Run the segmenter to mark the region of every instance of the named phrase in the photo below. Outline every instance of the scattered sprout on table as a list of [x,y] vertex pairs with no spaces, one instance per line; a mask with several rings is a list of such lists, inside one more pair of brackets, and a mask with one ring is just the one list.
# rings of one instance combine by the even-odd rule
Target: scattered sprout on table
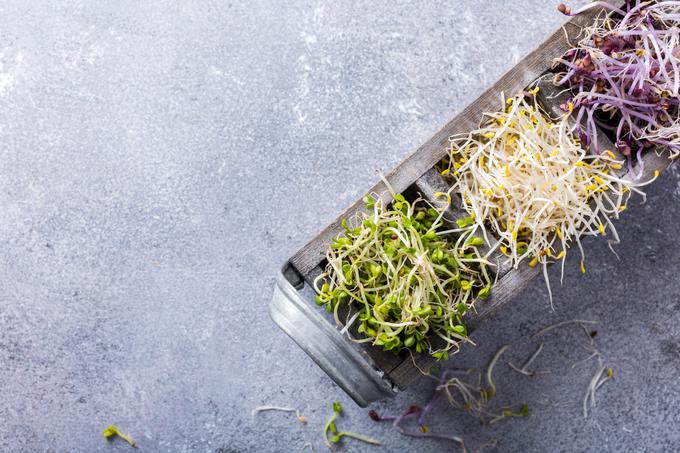
[[[379,414],[374,410],[369,411],[369,417],[375,421],[384,422],[391,422],[396,430],[401,434],[412,437],[441,439],[453,441],[460,446],[463,451],[467,451],[464,440],[461,436],[448,433],[443,433],[430,430],[425,420],[429,414],[435,417],[442,414],[434,413],[433,409],[440,400],[445,399],[452,408],[464,411],[486,425],[493,424],[503,419],[511,417],[525,417],[529,415],[529,408],[527,404],[522,404],[515,410],[509,407],[490,407],[490,401],[495,394],[496,387],[491,378],[491,374],[502,353],[506,350],[508,346],[504,346],[492,358],[487,369],[486,376],[487,382],[494,388],[491,392],[482,383],[482,372],[477,369],[460,370],[454,369],[445,370],[437,379],[438,384],[432,396],[424,407],[416,405],[411,405],[398,415]],[[404,425],[409,421],[415,422],[416,426],[410,428]]]
[[532,339],[543,335],[555,329],[565,326],[573,324],[581,325],[579,326],[583,327],[587,324],[596,324],[596,321],[577,319],[570,319],[553,324],[545,327],[540,330],[534,334],[533,333]]
[[613,370],[603,364],[602,355],[595,347],[594,340],[597,331],[589,331],[586,326],[596,322],[592,321],[579,319],[571,319],[548,326],[540,330],[531,337],[534,338],[545,334],[555,329],[567,326],[575,325],[581,328],[585,335],[587,342],[586,350],[591,351],[591,355],[573,364],[570,368],[574,368],[577,366],[587,362],[594,358],[597,358],[597,368],[588,385],[586,391],[583,401],[583,412],[584,418],[588,418],[588,407],[594,408],[596,404],[596,393],[599,388],[607,382],[613,380]]
[[515,371],[526,376],[533,377],[541,372],[535,371],[529,371],[528,368],[536,359],[543,349],[545,343],[540,343],[540,344],[535,351],[520,368],[511,362],[507,362],[508,366]]
[[[573,96],[570,102],[562,107],[566,110],[573,111],[583,135],[593,141],[591,148],[597,152],[604,152],[598,144],[595,131],[599,127],[611,132],[621,153],[629,157],[630,166],[634,158],[642,165],[641,156],[645,149],[655,146],[668,149],[673,158],[680,154],[680,2],[674,1],[627,2],[623,10],[603,2],[593,2],[575,11],[563,5],[558,9],[565,14],[574,15],[595,7],[606,8],[591,25],[584,27],[579,41],[560,58],[555,60],[558,71],[554,83],[570,89]],[[641,167],[636,174],[643,174]]]
[[[429,410],[427,407],[424,409],[416,405],[411,405],[399,415],[380,415],[374,410],[369,411],[368,415],[373,420],[377,422],[391,422],[396,431],[405,436],[420,438],[432,438],[453,441],[461,447],[465,452],[465,445],[463,440],[459,435],[431,432],[420,420]],[[403,426],[404,422],[414,418],[418,415],[419,425],[417,429],[410,429]]]
[[488,400],[494,397],[496,393],[496,386],[492,378],[493,369],[498,361],[501,355],[508,349],[509,345],[505,345],[499,349],[493,357],[488,366],[485,376],[487,382],[489,386],[488,389],[483,392],[483,397]]
[[342,412],[342,408],[339,402],[335,401],[332,406],[333,410],[333,414],[324,427],[323,432],[323,437],[326,444],[331,449],[333,444],[337,444],[345,437],[350,438],[373,445],[381,445],[380,441],[370,437],[347,431],[339,431],[335,423],[336,420]]
[[119,437],[128,443],[131,447],[136,448],[137,446],[136,442],[129,436],[124,434],[120,432],[119,428],[115,425],[111,425],[107,427],[107,428],[103,430],[103,435],[107,440],[111,440],[115,437]]
[[382,197],[368,195],[363,199],[369,213],[361,213],[348,221],[343,219],[344,234],[334,239],[327,255],[328,264],[324,272],[315,279],[316,302],[334,315],[337,324],[342,325],[339,309],[350,307],[354,312],[347,317],[345,330],[355,324],[360,338],[354,338],[358,342],[367,342],[380,346],[385,350],[427,352],[439,360],[448,358],[449,351],[457,349],[459,341],[467,341],[467,330],[463,322],[463,315],[472,308],[475,297],[486,298],[489,294],[491,283],[486,261],[477,248],[484,243],[483,239],[470,234],[472,221],[467,219],[454,226],[457,237],[439,232],[445,221],[441,213],[421,199],[409,203],[403,195],[391,193],[395,201],[389,204],[384,203]]

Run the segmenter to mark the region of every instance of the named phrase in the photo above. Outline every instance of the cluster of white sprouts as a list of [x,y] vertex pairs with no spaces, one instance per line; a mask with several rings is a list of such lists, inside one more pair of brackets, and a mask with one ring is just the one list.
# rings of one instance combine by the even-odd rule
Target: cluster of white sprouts
[[555,120],[543,112],[536,101],[537,87],[503,102],[504,108],[498,112],[485,114],[485,120],[480,128],[465,135],[451,138],[448,167],[442,173],[451,177],[451,191],[462,197],[462,208],[469,213],[485,236],[491,231],[498,237],[500,251],[515,269],[525,260],[530,266],[542,265],[547,279],[546,267],[551,261],[564,260],[568,250],[575,244],[581,252],[581,270],[585,272],[581,239],[585,236],[609,235],[613,243],[619,239],[612,221],[626,208],[626,203],[632,191],[640,192],[638,188],[644,184],[630,182],[618,176],[616,170],[622,169],[623,164],[609,149],[598,156],[589,155],[571,129],[567,116]]

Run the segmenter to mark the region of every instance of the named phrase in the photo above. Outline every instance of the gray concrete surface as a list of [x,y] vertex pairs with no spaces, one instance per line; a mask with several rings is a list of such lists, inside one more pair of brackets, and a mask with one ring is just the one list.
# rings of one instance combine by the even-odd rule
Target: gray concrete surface
[[[335,398],[347,409],[340,426],[380,438],[385,446],[373,448],[347,441],[344,451],[457,451],[449,442],[405,438],[369,420],[268,318],[267,309],[275,275],[281,263],[376,180],[376,170],[388,171],[563,22],[552,1],[500,2],[278,2],[5,1],[0,4],[0,432],[0,450],[11,452],[88,452],[129,451],[123,442],[106,443],[100,431],[112,422],[137,439],[140,451],[299,452],[308,441],[323,452],[320,433]],[[679,332],[680,174],[668,174],[648,190],[649,202],[633,206],[620,224],[619,262],[601,240],[588,243],[588,274],[581,276],[575,256],[568,260],[564,286],[554,285],[556,313],[550,312],[544,283],[538,281],[476,335],[477,345],[454,358],[456,366],[482,366],[502,343],[513,342],[506,357],[520,362],[536,344],[528,338],[539,326],[574,317],[598,320],[598,347],[615,372],[616,382],[602,387],[593,416],[584,421],[579,405],[594,364],[571,370],[568,364],[585,355],[578,332],[564,330],[546,339],[546,352],[536,365],[554,372],[530,381],[499,367],[499,399],[529,402],[533,415],[485,428],[442,408],[430,428],[464,435],[473,447],[497,438],[496,451],[679,451],[680,351]],[[376,409],[390,412],[427,399],[433,383],[427,380]],[[250,409],[263,403],[297,406],[309,419],[306,427],[279,413],[250,418]]]

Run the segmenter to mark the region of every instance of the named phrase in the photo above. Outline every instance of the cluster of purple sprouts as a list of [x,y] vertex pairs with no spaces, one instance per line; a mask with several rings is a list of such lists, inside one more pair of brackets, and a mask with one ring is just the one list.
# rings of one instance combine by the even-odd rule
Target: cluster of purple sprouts
[[578,133],[594,153],[599,154],[606,150],[597,142],[597,128],[604,130],[612,139],[618,151],[628,158],[629,167],[641,161],[642,154],[647,150],[666,152],[673,159],[680,154],[680,1],[628,1],[623,10],[605,2],[594,2],[574,11],[561,4],[559,8],[563,14],[574,15],[597,6],[605,10],[592,25],[584,27],[581,40],[556,61],[555,83],[569,90],[572,95],[570,101],[561,107],[566,111],[573,112]]

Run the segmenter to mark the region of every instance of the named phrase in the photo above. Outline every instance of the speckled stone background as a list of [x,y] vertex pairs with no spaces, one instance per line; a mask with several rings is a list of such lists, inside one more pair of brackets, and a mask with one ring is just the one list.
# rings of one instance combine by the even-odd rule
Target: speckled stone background
[[[346,411],[338,425],[382,439],[383,448],[347,442],[344,451],[457,451],[451,442],[402,438],[387,425],[374,424],[268,317],[267,310],[275,277],[282,262],[377,180],[376,170],[390,170],[564,21],[551,1],[360,2],[92,1],[12,1],[0,3],[0,427],[0,450],[10,452],[89,452],[130,451],[123,442],[106,443],[100,431],[112,422],[138,440],[140,452],[295,452],[311,441],[316,451],[324,451],[319,432],[337,398]],[[502,361],[498,369],[499,399],[508,403],[529,402],[533,415],[487,427],[441,408],[430,429],[464,435],[472,448],[497,439],[496,451],[680,451],[679,328],[680,174],[668,173],[650,188],[647,204],[634,203],[620,224],[619,261],[601,240],[588,242],[587,275],[580,275],[576,255],[567,260],[564,286],[554,285],[556,313],[550,312],[544,283],[537,281],[474,336],[479,346],[467,349],[454,359],[457,366],[483,366],[502,343],[512,343],[505,358],[521,363],[537,344],[529,336],[541,326],[573,317],[598,320],[596,343],[616,379],[598,391],[598,406],[587,420],[582,417],[581,401],[595,364],[570,369],[573,362],[586,356],[583,333],[570,328],[545,337],[546,347],[535,366],[553,372],[530,380],[511,372]],[[426,400],[434,385],[428,379],[375,409],[392,412]],[[309,419],[306,426],[285,415],[272,413],[250,418],[250,409],[263,403],[297,406]]]

